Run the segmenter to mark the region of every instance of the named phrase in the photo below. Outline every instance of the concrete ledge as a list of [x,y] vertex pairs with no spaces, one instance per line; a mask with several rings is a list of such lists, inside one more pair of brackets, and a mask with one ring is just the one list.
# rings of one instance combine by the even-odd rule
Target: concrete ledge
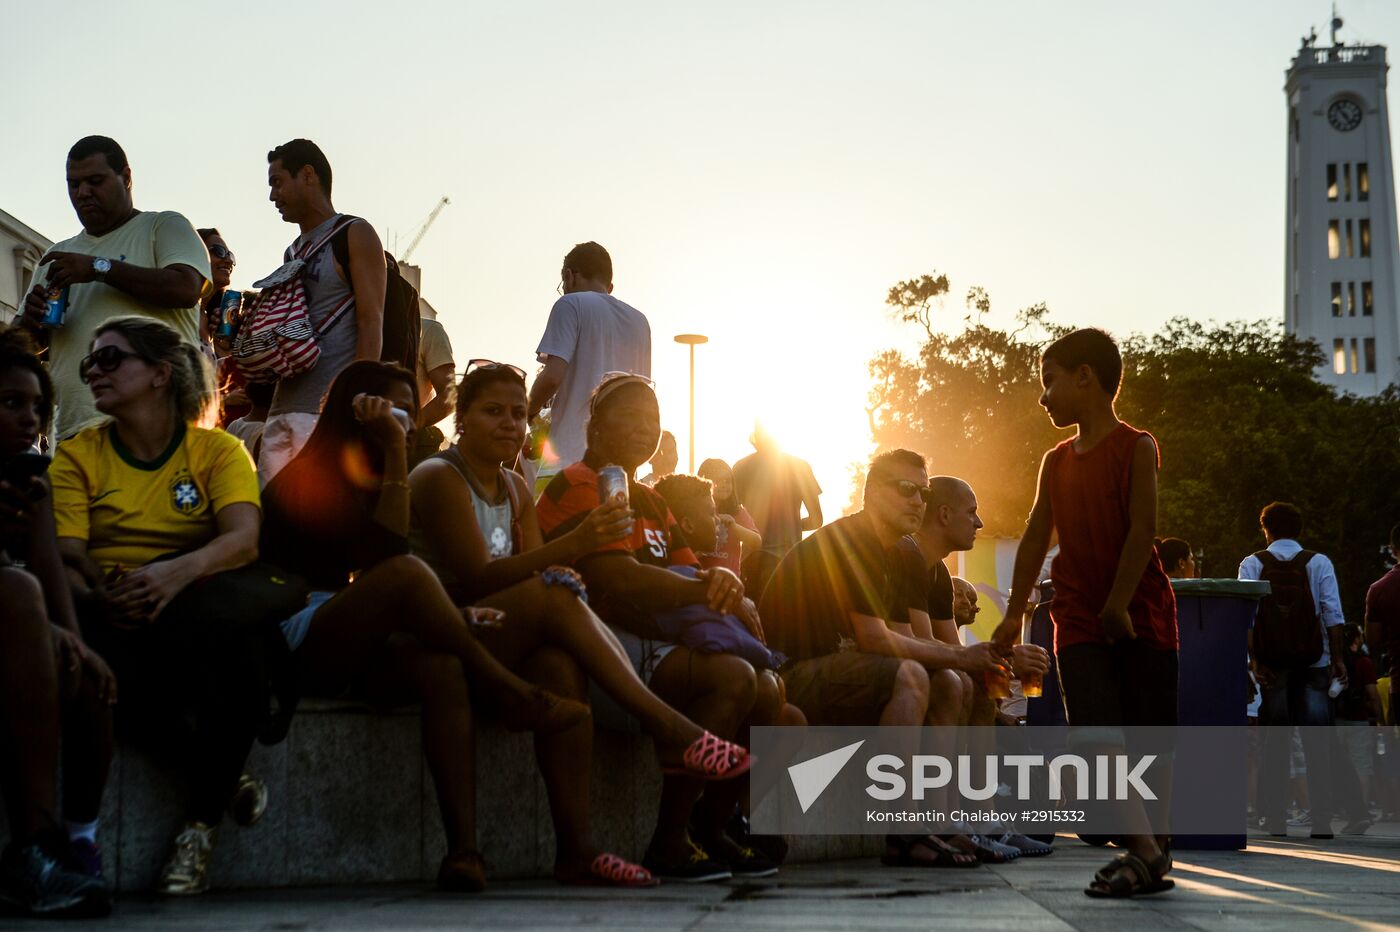
[[[303,700],[285,741],[274,747],[255,746],[247,769],[268,784],[269,810],[255,827],[241,828],[225,818],[213,860],[211,883],[218,888],[275,887],[433,880],[446,847],[434,790],[422,753],[419,716],[415,708],[379,713],[357,703]],[[554,859],[554,836],[545,789],[535,763],[531,738],[488,723],[478,733],[477,764],[478,839],[492,878],[547,877]],[[121,748],[116,755],[103,803],[100,837],[109,883],[121,891],[149,891],[155,881],[181,817],[186,792],[169,765],[140,750]],[[653,829],[661,782],[650,739],[601,729],[595,733],[591,787],[593,834],[600,847],[639,860]],[[790,861],[806,861],[869,856],[882,850],[877,837],[808,837],[794,838]],[[0,838],[8,835],[0,813]]]

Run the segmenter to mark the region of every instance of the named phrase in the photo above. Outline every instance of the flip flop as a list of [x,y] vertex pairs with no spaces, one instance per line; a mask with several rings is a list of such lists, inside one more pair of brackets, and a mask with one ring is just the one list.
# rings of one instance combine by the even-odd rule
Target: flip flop
[[1159,858],[1152,866],[1136,855],[1125,852],[1095,873],[1093,881],[1084,890],[1085,894],[1093,898],[1126,898],[1163,892],[1174,888],[1174,881],[1162,877],[1169,863],[1165,857]]
[[649,888],[659,886],[660,882],[649,870],[611,853],[604,852],[597,855],[590,864],[588,876],[566,883],[571,886],[607,886],[631,888]]
[[684,750],[681,766],[661,766],[662,775],[692,777],[711,781],[731,779],[748,772],[754,761],[753,756],[741,745],[721,739],[707,731]]

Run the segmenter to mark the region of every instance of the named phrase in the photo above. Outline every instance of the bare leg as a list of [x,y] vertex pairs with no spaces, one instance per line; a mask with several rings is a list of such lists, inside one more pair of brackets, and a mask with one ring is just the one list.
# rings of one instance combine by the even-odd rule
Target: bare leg
[[11,834],[18,840],[26,840],[56,825],[56,794],[60,736],[58,681],[54,661],[54,648],[41,587],[35,577],[14,567],[0,568],[0,606],[4,606],[4,617],[0,627],[0,790],[4,795]]
[[678,759],[682,750],[702,735],[702,728],[662,700],[639,679],[618,639],[589,607],[564,587],[546,586],[536,578],[491,595],[478,604],[504,611],[507,617],[502,627],[483,631],[482,637],[506,666],[512,668],[539,645],[552,645],[576,660],[599,687],[642,723],[644,730],[666,748],[663,759]]
[[[729,654],[701,654],[677,647],[659,665],[650,683],[658,696],[683,710],[694,721],[721,738],[732,738],[753,707],[756,688],[755,672],[745,660]],[[690,856],[688,823],[692,809],[704,785],[697,779],[671,776],[664,780],[656,826],[648,848],[648,855],[666,863],[677,863]]]
[[[377,704],[392,704],[416,700],[422,703],[422,745],[434,783],[451,858],[454,853],[476,848],[475,732],[468,686],[460,661],[450,654],[428,651],[405,635],[395,635],[380,647],[374,662],[367,664],[361,675],[354,677],[355,692]],[[312,660],[308,672],[311,687],[324,685]]]
[[[534,739],[536,756],[546,787],[556,841],[554,872],[557,881],[566,882],[587,879],[592,861],[599,852],[591,838],[590,787],[593,735],[591,716],[568,730],[548,735],[537,734]],[[557,648],[543,648],[526,659],[521,668],[531,681],[567,698],[586,700],[588,682],[577,662]]]
[[[502,665],[472,633],[431,569],[415,556],[393,557],[358,575],[353,584],[324,605],[315,615],[301,650],[316,659],[323,677],[347,682],[370,663],[392,633],[405,633],[417,639],[427,650],[453,655],[476,684],[503,691],[511,700],[528,708],[540,706],[540,691]],[[587,708],[562,701],[556,705],[540,708],[538,717],[568,725],[587,714]]]

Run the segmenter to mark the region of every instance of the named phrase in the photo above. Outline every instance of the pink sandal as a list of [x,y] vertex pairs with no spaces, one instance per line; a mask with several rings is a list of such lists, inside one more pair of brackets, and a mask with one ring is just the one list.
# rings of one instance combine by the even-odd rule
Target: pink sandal
[[597,855],[591,863],[589,879],[581,882],[586,885],[615,886],[633,888],[648,888],[658,886],[661,882],[642,866],[629,862],[614,854],[605,852]]
[[661,768],[663,774],[696,777],[706,780],[725,780],[739,776],[747,772],[753,764],[754,759],[745,748],[737,744],[721,739],[707,731],[690,744],[682,755],[682,766],[665,766]]

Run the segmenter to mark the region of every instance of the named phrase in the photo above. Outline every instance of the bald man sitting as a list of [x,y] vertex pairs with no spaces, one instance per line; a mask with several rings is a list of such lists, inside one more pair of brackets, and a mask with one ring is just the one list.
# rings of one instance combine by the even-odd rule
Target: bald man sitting
[[[972,550],[983,523],[978,514],[978,503],[974,491],[966,481],[952,476],[935,476],[930,479],[924,496],[926,507],[920,528],[907,539],[921,553],[928,571],[928,614],[933,638],[948,644],[962,645],[957,629],[962,624],[970,624],[978,609],[976,590],[962,599],[966,621],[958,620],[955,601],[955,583],[972,588],[965,580],[953,578],[943,561],[952,553]],[[965,707],[962,721],[970,725],[994,725],[997,719],[998,703],[987,695],[981,679],[958,671],[964,685]],[[1013,648],[1011,663],[1016,677],[1031,672],[1045,673],[1049,666],[1049,654],[1037,645],[1019,644]],[[1053,849],[1002,826],[1002,833],[984,839],[1002,849],[1011,848],[1019,855],[1044,856]]]

